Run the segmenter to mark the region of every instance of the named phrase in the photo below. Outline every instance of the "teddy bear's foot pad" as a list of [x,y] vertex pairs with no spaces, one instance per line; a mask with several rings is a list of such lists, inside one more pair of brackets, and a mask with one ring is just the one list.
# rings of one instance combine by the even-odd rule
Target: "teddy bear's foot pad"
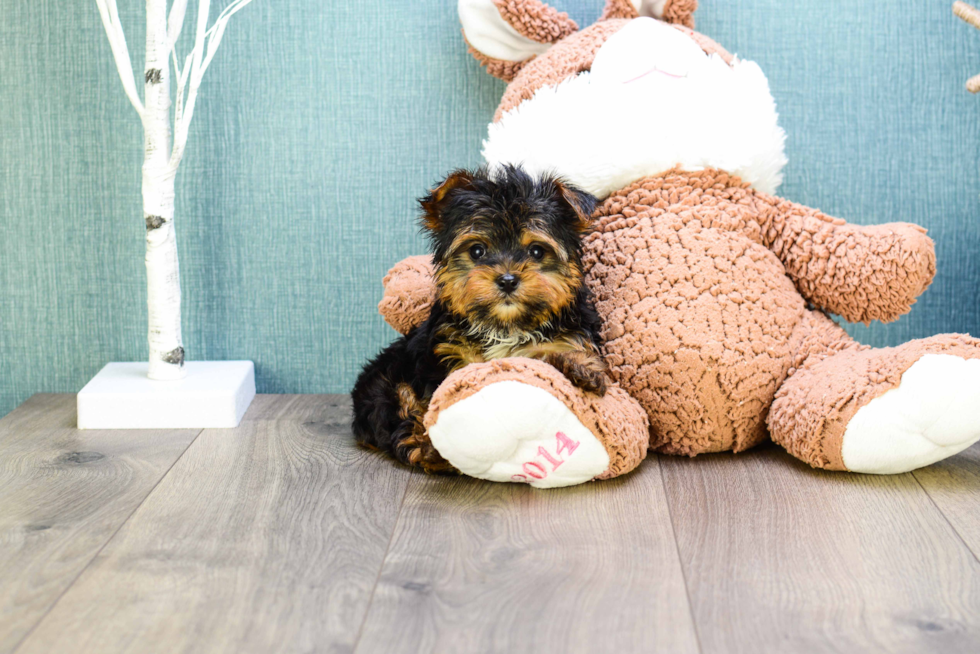
[[860,409],[849,422],[843,437],[841,452],[845,467],[850,471],[875,474],[892,474],[905,472],[929,465],[960,452],[980,440],[980,359],[966,359],[950,355],[926,354],[914,363],[903,375],[899,386],[876,398]]
[[441,455],[464,474],[491,481],[527,483],[538,488],[550,488],[573,485],[589,481],[607,470],[610,459],[605,447],[565,404],[541,388],[515,381],[501,381],[492,384],[444,409],[429,430],[431,441]]

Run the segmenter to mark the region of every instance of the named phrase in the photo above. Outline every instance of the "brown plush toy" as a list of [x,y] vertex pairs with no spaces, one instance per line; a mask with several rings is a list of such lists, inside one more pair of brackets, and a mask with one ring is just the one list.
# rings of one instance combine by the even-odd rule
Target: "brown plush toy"
[[[601,198],[585,248],[586,279],[604,321],[605,357],[616,385],[603,399],[581,392],[545,363],[510,358],[471,365],[451,375],[433,396],[426,422],[433,444],[458,470],[476,477],[551,487],[624,474],[639,464],[647,450],[684,455],[750,448],[770,438],[813,467],[871,473],[896,473],[918,468],[955,454],[980,439],[980,341],[965,335],[942,335],[880,350],[858,344],[827,316],[830,312],[851,321],[891,321],[906,313],[936,273],[934,247],[923,228],[903,222],[860,227],[773,195],[781,180],[784,138],[765,76],[756,64],[733,57],[710,39],[691,30],[695,0],[608,0],[600,22],[580,31],[567,16],[535,0],[459,0],[465,41],[488,72],[510,81],[484,142],[484,156],[490,166],[518,162],[531,172],[553,171]],[[390,324],[404,332],[425,318],[434,294],[430,260],[414,256],[391,269],[380,309]]]

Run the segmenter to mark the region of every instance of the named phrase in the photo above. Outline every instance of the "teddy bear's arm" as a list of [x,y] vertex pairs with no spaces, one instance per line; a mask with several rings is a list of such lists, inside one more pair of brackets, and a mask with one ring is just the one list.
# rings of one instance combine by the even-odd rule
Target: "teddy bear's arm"
[[409,256],[391,268],[383,279],[384,291],[383,297],[378,306],[379,311],[389,325],[402,334],[407,334],[411,329],[420,324],[428,317],[435,299],[436,292],[432,259],[429,255]]
[[921,226],[905,223],[859,226],[828,216],[817,210],[780,198],[757,193],[763,204],[760,213],[763,241],[779,257],[801,294],[819,308],[838,315],[850,322],[892,321],[909,311],[916,298],[931,282],[935,273],[934,244]]

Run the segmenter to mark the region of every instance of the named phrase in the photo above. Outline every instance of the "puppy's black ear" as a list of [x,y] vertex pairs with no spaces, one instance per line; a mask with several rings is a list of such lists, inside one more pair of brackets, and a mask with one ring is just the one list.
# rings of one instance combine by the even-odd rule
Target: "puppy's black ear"
[[452,173],[425,197],[418,199],[423,212],[421,219],[422,227],[434,233],[439,232],[444,225],[442,217],[444,206],[450,192],[455,189],[469,186],[473,180],[472,174],[468,171],[460,169]]
[[572,227],[580,234],[590,230],[592,226],[592,216],[598,200],[590,194],[560,179],[554,181],[557,198],[572,210],[574,217]]

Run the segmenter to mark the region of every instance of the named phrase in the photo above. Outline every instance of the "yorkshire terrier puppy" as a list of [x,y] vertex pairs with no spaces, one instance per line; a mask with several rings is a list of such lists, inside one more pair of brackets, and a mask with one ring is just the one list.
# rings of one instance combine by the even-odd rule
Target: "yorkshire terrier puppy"
[[600,321],[582,277],[581,240],[590,229],[595,198],[555,177],[534,178],[518,167],[506,167],[498,170],[456,171],[427,196],[420,199],[423,230],[430,236],[438,296],[427,321],[390,345],[364,367],[352,391],[354,408],[353,431],[360,444],[387,452],[401,462],[433,472],[455,472],[430,443],[422,421],[432,394],[449,373],[471,363],[506,357],[538,358],[555,367],[579,388],[601,395],[606,391],[605,365],[599,354]]

